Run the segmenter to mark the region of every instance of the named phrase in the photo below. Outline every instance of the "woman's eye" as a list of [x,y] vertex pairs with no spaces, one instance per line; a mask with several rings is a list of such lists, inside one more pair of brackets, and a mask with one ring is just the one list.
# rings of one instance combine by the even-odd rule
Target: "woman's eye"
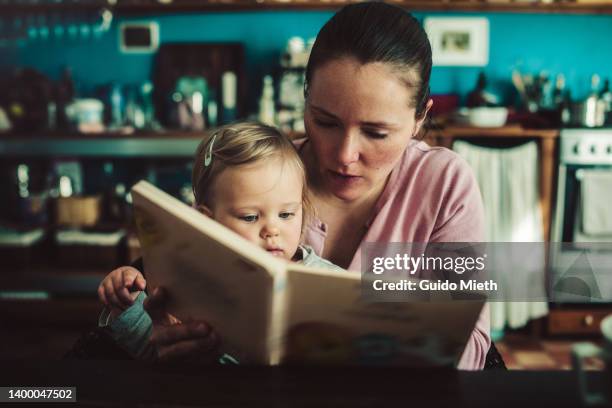
[[369,137],[373,138],[374,139],[384,139],[388,135],[387,133],[383,133],[371,130],[364,130],[363,132]]
[[258,216],[256,215],[248,215],[244,216],[240,216],[239,218],[244,221],[247,222],[252,223],[257,221],[258,220]]
[[292,218],[295,214],[291,212],[283,212],[279,214],[279,217],[282,219],[288,219]]
[[336,126],[336,124],[335,123],[331,121],[327,121],[318,119],[314,119],[315,122],[318,126],[326,128],[331,128]]

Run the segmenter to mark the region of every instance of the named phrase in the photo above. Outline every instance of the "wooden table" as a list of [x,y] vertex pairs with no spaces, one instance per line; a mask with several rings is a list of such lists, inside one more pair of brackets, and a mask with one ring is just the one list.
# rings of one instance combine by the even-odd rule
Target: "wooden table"
[[[331,406],[336,407],[377,407],[382,406],[429,407],[579,407],[580,403],[576,379],[573,373],[568,371],[546,372],[504,371],[463,372],[447,369],[415,369],[384,367],[272,367],[208,366],[169,365],[159,366],[135,362],[99,361],[5,362],[0,374],[0,385],[5,386],[17,385],[40,386],[76,386],[78,406],[153,406],[157,407],[186,406],[238,407],[251,406],[280,407],[294,406],[299,407]],[[604,373],[589,373],[596,385],[603,384]]]

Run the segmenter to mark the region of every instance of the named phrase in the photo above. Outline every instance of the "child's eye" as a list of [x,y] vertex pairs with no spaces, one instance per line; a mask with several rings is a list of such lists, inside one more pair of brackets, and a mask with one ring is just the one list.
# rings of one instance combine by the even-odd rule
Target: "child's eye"
[[288,212],[283,212],[279,214],[279,217],[282,219],[288,219],[292,218],[295,214],[296,213]]
[[239,218],[244,221],[247,222],[252,223],[257,221],[258,220],[258,216],[256,215],[247,215],[243,216],[240,216]]

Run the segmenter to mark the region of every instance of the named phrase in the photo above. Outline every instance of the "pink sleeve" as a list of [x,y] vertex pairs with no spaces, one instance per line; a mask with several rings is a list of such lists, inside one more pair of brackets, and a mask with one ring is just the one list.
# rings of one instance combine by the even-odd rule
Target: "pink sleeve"
[[442,175],[438,194],[443,198],[443,204],[440,209],[435,226],[429,241],[434,242],[482,242],[484,238],[484,209],[479,188],[469,164],[460,157],[453,153],[454,158],[441,170]]
[[466,345],[466,347],[460,359],[458,366],[459,369],[468,370],[479,370],[484,367],[486,356],[491,343],[490,334],[490,319],[489,308],[486,303]]
[[[457,156],[444,170],[445,174],[443,178],[446,182],[442,185],[440,194],[444,197],[444,204],[441,209],[429,242],[482,242],[484,238],[484,210],[481,195],[476,180],[470,167],[464,160]],[[476,370],[484,368],[486,355],[490,346],[490,318],[488,305],[485,305],[477,322],[458,365],[458,369]]]

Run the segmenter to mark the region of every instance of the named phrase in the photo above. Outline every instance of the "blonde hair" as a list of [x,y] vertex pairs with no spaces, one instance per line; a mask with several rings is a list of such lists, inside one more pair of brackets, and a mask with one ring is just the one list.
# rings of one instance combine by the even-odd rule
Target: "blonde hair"
[[221,172],[228,167],[243,165],[253,163],[274,157],[281,157],[284,163],[288,162],[294,165],[302,175],[303,186],[302,199],[302,228],[307,219],[315,215],[308,194],[306,170],[302,161],[293,143],[282,133],[276,128],[256,122],[241,122],[224,126],[211,131],[206,135],[197,148],[192,175],[192,185],[196,206],[205,205],[210,207],[213,199],[211,195],[211,189],[216,179]]

